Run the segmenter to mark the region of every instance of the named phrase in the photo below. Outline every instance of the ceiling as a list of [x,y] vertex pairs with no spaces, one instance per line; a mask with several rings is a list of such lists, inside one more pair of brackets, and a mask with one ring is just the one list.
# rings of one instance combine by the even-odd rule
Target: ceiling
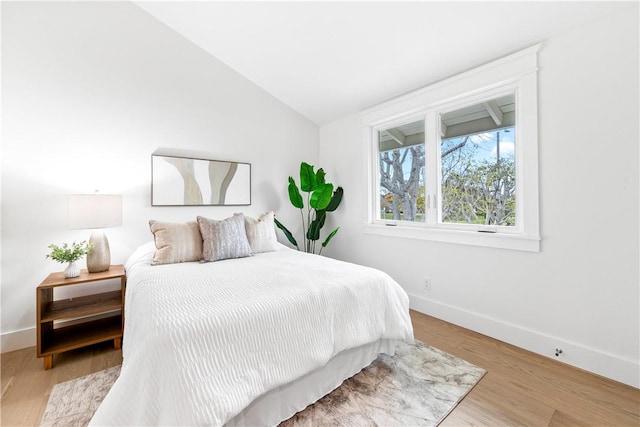
[[483,1],[369,2],[293,2],[135,1],[137,5],[307,118],[320,125],[475,67],[604,17],[637,6],[636,1],[620,2]]

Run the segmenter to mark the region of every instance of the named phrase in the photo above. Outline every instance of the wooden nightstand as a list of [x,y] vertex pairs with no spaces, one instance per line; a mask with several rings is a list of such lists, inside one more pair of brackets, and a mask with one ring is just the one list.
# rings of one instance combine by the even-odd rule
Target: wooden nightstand
[[[123,265],[111,265],[108,271],[96,273],[88,273],[87,269],[82,270],[80,276],[73,278],[65,278],[62,272],[51,273],[36,289],[37,335],[37,358],[44,358],[44,370],[53,368],[53,355],[92,344],[113,340],[115,349],[120,349],[124,323],[124,300],[126,284],[126,277]],[[121,282],[120,290],[113,291],[59,300],[54,300],[53,290],[57,287],[76,285],[84,285],[93,282],[119,278]],[[68,325],[54,326],[54,321],[58,322],[73,319]]]

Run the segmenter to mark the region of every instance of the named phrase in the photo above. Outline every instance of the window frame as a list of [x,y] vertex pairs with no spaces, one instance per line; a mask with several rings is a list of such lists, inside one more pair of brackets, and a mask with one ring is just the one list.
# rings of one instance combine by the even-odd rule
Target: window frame
[[[537,53],[543,45],[539,44],[427,87],[363,111],[361,115],[363,141],[365,145],[368,197],[363,229],[364,233],[497,248],[540,252],[539,217],[537,107]],[[516,226],[485,226],[473,224],[441,223],[440,214],[441,189],[439,184],[441,177],[440,160],[440,114],[500,96],[512,92],[515,98]],[[430,198],[425,207],[425,222],[384,220],[379,218],[379,199],[380,185],[378,131],[420,119],[425,119],[425,199]],[[437,208],[433,204],[434,197],[437,202]]]

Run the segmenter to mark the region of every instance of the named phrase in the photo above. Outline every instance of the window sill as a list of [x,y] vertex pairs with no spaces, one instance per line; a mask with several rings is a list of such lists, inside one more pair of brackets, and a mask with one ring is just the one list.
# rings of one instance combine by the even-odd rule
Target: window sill
[[374,224],[363,224],[363,231],[367,234],[371,234],[383,236],[415,239],[449,243],[485,247],[535,252],[540,252],[540,238],[536,236],[527,236],[503,233],[486,233],[465,231],[446,229],[440,229],[404,226],[390,226]]

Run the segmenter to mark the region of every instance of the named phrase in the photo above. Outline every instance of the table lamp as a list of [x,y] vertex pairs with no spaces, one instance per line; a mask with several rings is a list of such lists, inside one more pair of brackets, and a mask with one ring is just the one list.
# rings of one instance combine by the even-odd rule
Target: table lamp
[[89,242],[93,246],[87,255],[87,269],[90,274],[109,270],[111,264],[109,243],[102,228],[121,226],[122,222],[122,195],[94,194],[74,194],[68,196],[68,211],[69,229],[93,229]]

